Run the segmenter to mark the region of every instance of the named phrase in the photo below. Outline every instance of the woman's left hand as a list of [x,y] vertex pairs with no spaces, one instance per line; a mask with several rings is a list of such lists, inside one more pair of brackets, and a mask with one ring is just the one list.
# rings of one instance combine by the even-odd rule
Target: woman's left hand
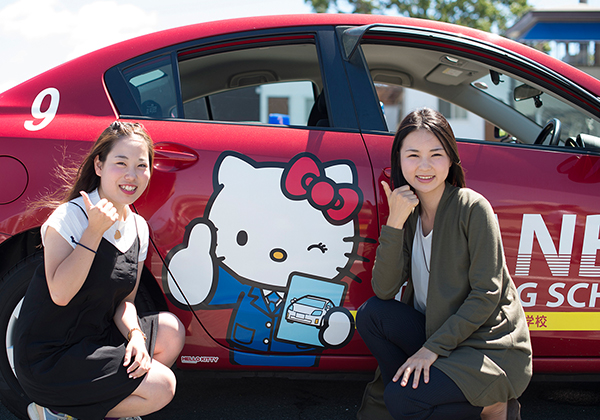
[[423,379],[425,383],[429,383],[429,371],[430,367],[438,357],[438,355],[424,347],[422,347],[401,366],[393,378],[393,382],[397,382],[402,377],[401,386],[407,386],[411,373],[414,374],[413,381],[413,388],[415,389],[418,387],[421,373],[423,373]]
[[139,378],[145,374],[150,370],[152,360],[146,348],[145,341],[141,334],[134,334],[127,345],[123,365],[127,367],[128,366],[127,372],[131,379]]

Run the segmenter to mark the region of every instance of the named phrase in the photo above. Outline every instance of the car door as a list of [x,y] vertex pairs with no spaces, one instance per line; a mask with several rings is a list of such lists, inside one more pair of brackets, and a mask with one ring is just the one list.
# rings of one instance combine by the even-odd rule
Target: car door
[[[461,160],[466,173],[467,186],[483,194],[494,207],[500,227],[507,263],[526,313],[532,339],[536,372],[597,372],[600,368],[597,350],[600,338],[597,326],[600,309],[597,260],[600,198],[597,187],[600,180],[600,117],[598,99],[573,82],[529,58],[488,42],[437,30],[373,25],[369,27],[339,30],[345,46],[345,61],[355,99],[369,89],[377,90],[381,103],[367,102],[371,109],[369,117],[360,120],[364,138],[372,161],[376,180],[389,180],[389,159],[381,145],[390,143],[394,132],[402,117],[418,106],[429,106],[443,111],[457,134]],[[541,136],[542,128],[550,118],[562,121],[562,134],[547,140],[545,134],[556,134],[556,128],[552,126]],[[383,222],[387,212],[382,190],[377,188]],[[382,121],[388,124],[389,133],[380,133]]]
[[[145,118],[144,124],[157,144],[154,171],[148,191],[134,206],[148,221],[154,248],[149,255],[150,267],[160,281],[170,309],[183,319],[189,333],[179,362],[188,367],[218,369],[253,366],[276,368],[282,366],[331,368],[343,364],[343,356],[363,356],[369,354],[354,329],[354,312],[370,291],[370,274],[378,232],[371,163],[358,127],[333,28],[317,27],[274,30],[193,41],[128,62],[107,72],[106,80],[122,118]],[[308,295],[334,302],[335,307],[319,318],[319,325],[308,325],[285,318],[293,300]],[[361,368],[372,369],[372,361]]]

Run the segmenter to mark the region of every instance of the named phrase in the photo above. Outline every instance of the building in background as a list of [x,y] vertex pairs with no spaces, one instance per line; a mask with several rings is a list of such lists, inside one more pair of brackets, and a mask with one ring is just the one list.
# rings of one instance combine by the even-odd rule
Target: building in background
[[520,19],[514,26],[507,30],[508,37],[530,45],[547,42],[552,43],[559,55],[557,57],[595,77],[600,79],[600,8],[590,6],[585,1],[579,4],[557,8],[545,8],[533,9]]
[[467,138],[471,140],[493,140],[490,138],[486,138],[485,120],[470,112],[458,106],[440,99],[435,96],[409,88],[383,84],[375,83],[380,99],[383,104],[384,111],[389,131],[395,131],[405,115],[416,109],[426,107],[440,111],[448,120],[457,138]]

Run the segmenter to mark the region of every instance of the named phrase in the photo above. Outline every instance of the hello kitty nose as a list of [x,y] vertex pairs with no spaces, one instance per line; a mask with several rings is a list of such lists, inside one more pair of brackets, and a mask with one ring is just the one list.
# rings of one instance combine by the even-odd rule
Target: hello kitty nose
[[280,248],[276,248],[270,251],[270,258],[275,262],[283,262],[287,259],[287,255],[286,251]]

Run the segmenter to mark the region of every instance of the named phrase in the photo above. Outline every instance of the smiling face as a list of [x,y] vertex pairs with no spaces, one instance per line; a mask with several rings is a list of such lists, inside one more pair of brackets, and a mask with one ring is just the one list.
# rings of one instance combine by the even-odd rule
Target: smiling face
[[426,196],[442,195],[451,165],[451,161],[442,144],[432,132],[426,130],[420,129],[410,133],[405,137],[400,150],[400,166],[404,177],[409,184],[413,187],[420,199]]
[[101,198],[105,198],[113,203],[120,215],[124,216],[123,208],[134,202],[143,192],[147,186],[150,178],[149,151],[145,141],[139,136],[133,135],[127,137],[123,137],[117,141],[103,163],[97,156],[94,161],[94,166],[96,173],[100,178],[99,194]]

